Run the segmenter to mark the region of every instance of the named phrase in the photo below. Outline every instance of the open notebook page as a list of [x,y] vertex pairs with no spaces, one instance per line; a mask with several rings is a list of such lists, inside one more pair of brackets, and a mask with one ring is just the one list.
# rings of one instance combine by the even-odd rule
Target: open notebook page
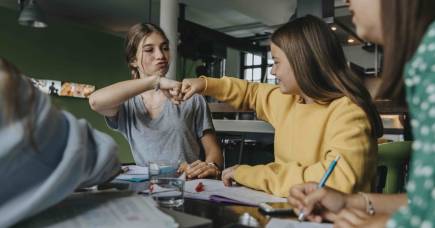
[[[185,189],[184,196],[187,198],[201,199],[208,200],[219,199],[224,202],[228,202],[239,203],[247,205],[257,205],[264,202],[286,202],[286,199],[274,196],[270,194],[245,187],[241,186],[234,186],[228,187],[224,186],[223,182],[218,180],[204,179],[196,179],[194,180],[186,181],[185,185]],[[197,192],[196,188],[200,182],[204,185],[203,191]],[[230,201],[221,200],[224,198],[230,199]]]

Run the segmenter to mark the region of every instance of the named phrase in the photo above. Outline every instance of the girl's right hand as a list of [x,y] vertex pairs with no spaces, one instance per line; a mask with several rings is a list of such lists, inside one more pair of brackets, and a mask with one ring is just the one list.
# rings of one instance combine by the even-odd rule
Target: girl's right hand
[[164,95],[170,99],[174,104],[180,104],[182,100],[182,96],[181,91],[182,84],[180,82],[163,77],[162,77],[158,80],[160,80],[160,88]]
[[204,91],[206,84],[206,79],[200,78],[197,78],[193,79],[184,79],[182,83],[181,94],[182,92],[183,96],[182,98],[184,101],[188,99],[194,95],[196,93],[200,93]]
[[319,189],[317,188],[318,184],[313,182],[309,182],[304,184],[296,185],[291,188],[288,198],[288,202],[294,207],[297,213],[304,212],[306,218],[311,221],[317,222],[321,222],[325,220],[334,221],[336,218],[338,213],[346,206],[347,196],[346,194],[327,187]]

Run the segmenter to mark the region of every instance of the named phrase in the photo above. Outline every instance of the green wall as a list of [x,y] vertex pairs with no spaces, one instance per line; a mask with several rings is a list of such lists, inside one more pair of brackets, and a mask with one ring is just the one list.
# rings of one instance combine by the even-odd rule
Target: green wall
[[[125,63],[123,51],[123,38],[102,32],[97,28],[92,28],[64,21],[54,20],[49,20],[47,29],[35,29],[18,25],[18,12],[0,7],[0,56],[4,57],[12,62],[20,68],[22,72],[28,76],[41,79],[61,80],[95,85],[97,89],[130,78],[128,69]],[[86,99],[59,97],[52,97],[53,103],[57,106],[71,112],[76,116],[88,120],[92,126],[112,136],[118,143],[120,150],[120,158],[122,162],[133,162],[129,145],[122,135],[109,129],[101,116],[91,110]],[[184,78],[196,77],[195,69],[202,62],[189,59],[177,58],[177,80],[181,81]],[[239,52],[235,50],[229,50],[226,75],[238,75],[239,65]]]
[[[12,62],[20,68],[24,74],[31,77],[45,79],[63,80],[96,85],[99,88],[129,78],[129,72],[124,62],[123,53],[123,38],[101,32],[75,24],[51,20],[48,28],[39,30],[21,26],[17,24],[18,12],[0,7],[0,56],[4,57]],[[128,144],[122,135],[107,128],[103,118],[91,110],[86,99],[60,97],[52,99],[56,105],[73,113],[78,117],[87,119],[92,126],[111,135],[118,142],[120,149],[120,157],[123,162],[133,162]]]

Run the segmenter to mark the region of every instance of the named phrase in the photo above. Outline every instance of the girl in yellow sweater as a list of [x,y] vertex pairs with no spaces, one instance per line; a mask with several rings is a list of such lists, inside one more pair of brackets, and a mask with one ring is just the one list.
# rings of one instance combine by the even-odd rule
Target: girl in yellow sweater
[[310,15],[287,23],[273,33],[270,46],[274,62],[271,72],[279,81],[279,86],[251,82],[229,77],[218,79],[202,77],[197,79],[184,79],[182,89],[185,100],[196,93],[212,96],[239,109],[252,109],[257,113],[257,117],[270,123],[275,129],[275,140],[274,144],[275,162],[264,165],[238,165],[225,169],[221,177],[226,185],[231,185],[232,180],[249,187],[271,193],[278,196],[287,196],[290,186],[309,181],[319,181],[330,163],[339,154],[341,159],[327,183],[331,187],[346,192],[369,190],[371,181],[375,174],[377,149],[376,138],[382,135],[382,123],[369,94],[358,76],[352,73],[346,63],[345,57],[339,42],[328,26],[321,20]]

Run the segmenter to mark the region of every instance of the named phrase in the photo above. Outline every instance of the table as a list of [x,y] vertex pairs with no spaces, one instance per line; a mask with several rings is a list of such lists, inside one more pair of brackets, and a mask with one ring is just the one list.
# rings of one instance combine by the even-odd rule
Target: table
[[274,128],[268,123],[264,121],[258,120],[232,120],[212,119],[216,132],[239,133],[249,133],[270,134],[274,134]]
[[[185,199],[184,205],[176,208],[160,208],[160,210],[174,218],[179,223],[180,228],[189,227],[227,227],[264,227],[270,219],[270,217],[262,214],[257,207],[234,205],[194,199]],[[45,224],[44,219],[50,218],[49,221],[61,221],[67,219],[70,215],[72,219],[83,207],[82,202],[75,202],[70,199],[63,201],[59,204],[42,212],[15,225],[14,227],[41,227],[41,224]],[[148,185],[146,182],[132,183],[125,181],[116,180],[101,187],[111,188],[111,191],[100,192],[119,197],[130,194],[144,190]],[[71,206],[65,207],[67,205],[78,205],[80,208],[71,210]],[[281,218],[296,219],[296,216],[286,216]],[[200,218],[205,218],[211,220],[212,224],[203,219]],[[189,226],[189,224],[202,224],[199,226]],[[90,191],[95,193],[95,187]],[[198,222],[198,220],[203,220],[207,222]],[[66,216],[65,212],[72,213]],[[59,208],[67,211],[59,211]],[[182,212],[186,214],[181,214],[176,212]],[[118,189],[114,191],[114,186]],[[89,193],[85,191],[83,194]],[[193,215],[198,217],[188,216]],[[70,203],[65,204],[66,201]]]
[[[226,204],[202,200],[190,199],[185,199],[184,205],[181,206],[181,207],[170,209],[210,219],[213,223],[213,227],[264,227],[271,217],[263,214],[259,211],[257,207]],[[116,183],[121,183],[127,185],[129,190],[138,191],[144,190],[147,186],[147,182],[136,183],[132,183],[125,181],[116,181]],[[297,219],[294,216],[281,216],[281,218],[286,218]]]
[[184,205],[179,208],[173,209],[179,211],[186,213],[210,219],[213,223],[213,227],[243,227],[239,225],[242,225],[252,227],[264,227],[271,218],[260,213],[257,207],[244,206],[232,205],[224,204],[201,200],[189,199],[185,199]]

